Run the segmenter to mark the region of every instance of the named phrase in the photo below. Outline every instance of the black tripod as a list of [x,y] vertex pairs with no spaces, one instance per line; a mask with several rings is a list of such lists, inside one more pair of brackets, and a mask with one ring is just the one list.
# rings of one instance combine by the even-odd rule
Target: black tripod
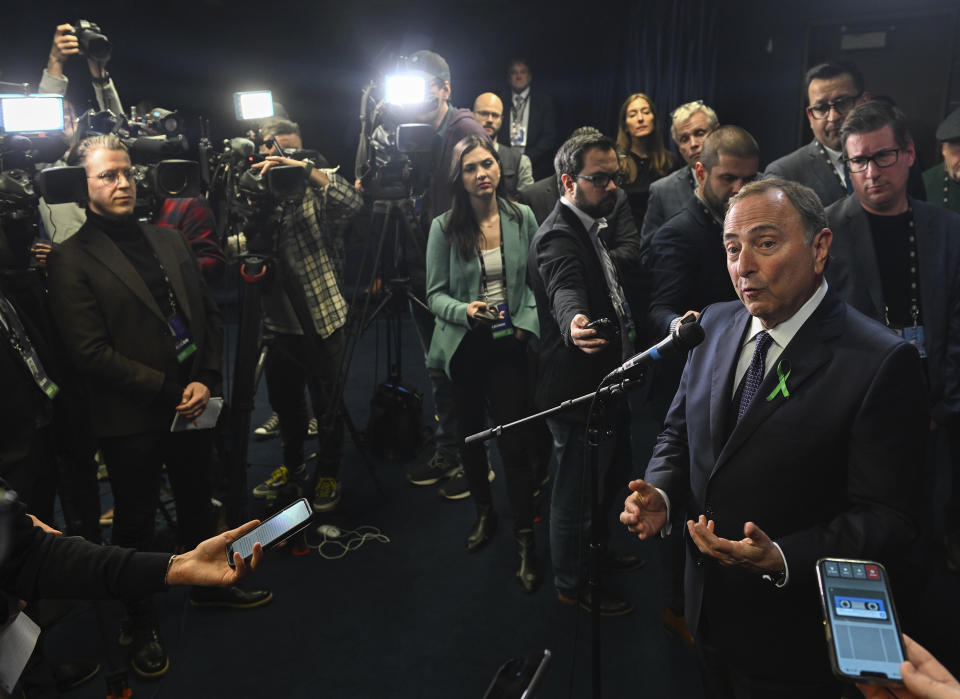
[[[229,486],[225,501],[228,522],[245,521],[247,455],[251,416],[257,389],[267,358],[269,346],[260,346],[261,324],[260,309],[264,285],[274,270],[290,302],[311,353],[318,354],[321,340],[317,334],[303,290],[297,282],[294,271],[282,256],[273,257],[266,255],[250,254],[243,257],[240,270],[242,285],[238,336],[233,378],[233,396],[229,419],[230,444],[227,473]],[[318,453],[331,437],[340,415],[376,483],[376,477],[364,451],[361,437],[343,403],[342,397],[349,363],[343,360],[325,412],[318,418]],[[315,488],[317,477],[316,472],[310,482],[310,489]]]

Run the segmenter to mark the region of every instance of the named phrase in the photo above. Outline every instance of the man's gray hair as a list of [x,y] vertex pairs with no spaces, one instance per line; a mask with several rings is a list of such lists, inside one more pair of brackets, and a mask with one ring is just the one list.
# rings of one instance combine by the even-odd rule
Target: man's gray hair
[[270,117],[263,121],[260,126],[260,131],[261,137],[265,140],[271,137],[279,135],[292,135],[290,134],[300,135],[300,129],[298,124],[290,120],[279,117]]
[[97,150],[103,149],[117,151],[122,151],[128,154],[128,148],[116,134],[110,133],[111,134],[98,135],[89,137],[80,142],[77,148],[77,161],[79,165],[84,165],[89,154]]
[[674,109],[671,115],[671,135],[675,142],[677,138],[676,126],[685,122],[698,112],[702,112],[707,116],[711,130],[716,129],[719,123],[717,116],[714,110],[708,106],[701,100],[697,100],[680,105]]
[[729,201],[728,212],[736,204],[748,197],[763,194],[771,190],[777,190],[783,193],[799,215],[804,228],[804,238],[809,245],[819,232],[828,227],[823,205],[816,193],[810,188],[796,182],[776,177],[752,182],[746,185],[735,195]]

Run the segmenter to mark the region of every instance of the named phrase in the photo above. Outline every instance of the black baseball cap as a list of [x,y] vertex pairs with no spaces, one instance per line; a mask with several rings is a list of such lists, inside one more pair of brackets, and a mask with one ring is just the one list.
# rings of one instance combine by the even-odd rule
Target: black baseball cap
[[416,52],[410,56],[409,63],[410,68],[416,70],[421,71],[444,82],[450,81],[451,77],[449,67],[445,59],[437,53],[426,50],[422,50]]

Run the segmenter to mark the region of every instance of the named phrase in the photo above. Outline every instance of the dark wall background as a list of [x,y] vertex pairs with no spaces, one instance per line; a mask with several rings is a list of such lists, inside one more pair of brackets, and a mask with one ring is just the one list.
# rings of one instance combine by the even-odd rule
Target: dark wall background
[[[930,21],[943,25],[945,13],[954,13],[948,39],[931,49],[944,63],[946,77],[930,87],[946,95],[936,114],[925,114],[916,135],[923,152],[932,152],[932,130],[951,104],[960,104],[956,2],[913,0],[906,9],[896,0],[810,0],[804,4],[737,0],[670,0],[612,1],[595,5],[484,0],[398,3],[377,0],[352,2],[229,2],[222,0],[136,4],[114,0],[72,3],[51,0],[32,12],[27,4],[5,9],[0,46],[0,80],[38,82],[56,23],[83,18],[99,22],[116,47],[109,68],[126,106],[147,98],[190,115],[210,118],[216,140],[242,132],[232,116],[232,91],[269,88],[302,126],[306,141],[352,174],[360,91],[386,56],[430,47],[446,57],[453,73],[453,102],[468,107],[478,92],[503,89],[506,62],[511,55],[525,55],[533,65],[535,87],[556,97],[562,135],[587,122],[613,134],[620,101],[632,91],[648,92],[658,105],[664,132],[670,108],[681,102],[701,97],[716,107],[722,121],[741,124],[759,139],[765,163],[810,138],[802,110],[800,79],[806,61],[809,29],[816,38],[818,23],[840,20],[863,22],[882,14],[916,19],[933,10]],[[93,98],[85,65],[79,60],[68,65],[70,97],[80,110]],[[910,48],[893,41],[889,49],[906,75],[912,73]],[[883,84],[870,84],[873,92],[883,92]]]

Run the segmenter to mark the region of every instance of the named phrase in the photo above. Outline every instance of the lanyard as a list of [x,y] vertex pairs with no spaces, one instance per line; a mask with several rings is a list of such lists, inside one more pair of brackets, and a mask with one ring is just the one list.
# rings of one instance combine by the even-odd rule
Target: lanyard
[[162,279],[166,289],[169,309],[168,318],[177,314],[177,304],[175,295],[173,291],[172,284],[166,271],[164,266],[151,246],[150,245],[151,252],[160,269]]
[[[918,269],[918,257],[915,224],[912,208],[908,206],[907,212],[909,215],[907,240],[908,244],[910,283],[910,314],[913,321],[913,327],[918,327],[921,309],[920,289]],[[892,327],[887,314],[886,305],[884,309],[885,315],[884,322],[888,327]]]
[[818,140],[817,143],[818,149],[827,163],[830,169],[838,179],[844,191],[849,191],[848,185],[844,177],[841,176],[823,145]]
[[530,97],[529,93],[524,97],[517,100],[515,96],[513,100],[512,111],[513,121],[522,120]]
[[15,309],[6,297],[0,294],[0,334],[6,338],[30,372],[35,383],[48,398],[53,399],[59,391],[59,387],[48,375],[36,350],[31,343]]

